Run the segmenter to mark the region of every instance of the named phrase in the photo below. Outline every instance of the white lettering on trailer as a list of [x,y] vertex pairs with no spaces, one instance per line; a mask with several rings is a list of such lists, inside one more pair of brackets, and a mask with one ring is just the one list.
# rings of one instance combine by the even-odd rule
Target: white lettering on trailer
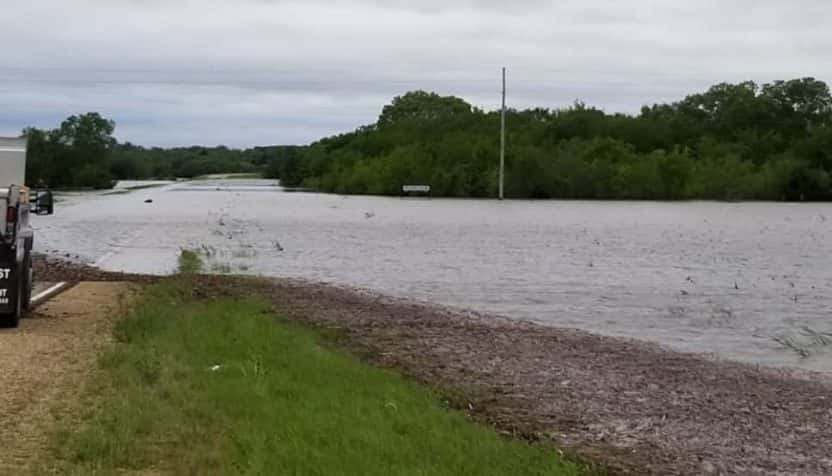
[[0,268],[0,279],[9,279],[10,274],[11,270],[10,268]]
[[4,298],[7,297],[8,290],[6,289],[0,289],[0,298]]

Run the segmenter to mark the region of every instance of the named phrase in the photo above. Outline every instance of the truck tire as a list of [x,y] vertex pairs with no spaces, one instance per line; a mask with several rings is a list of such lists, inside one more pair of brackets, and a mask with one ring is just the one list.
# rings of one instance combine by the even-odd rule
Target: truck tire
[[22,310],[26,311],[30,309],[33,286],[33,272],[31,252],[27,252],[24,259],[22,270],[22,284],[21,288],[22,294]]

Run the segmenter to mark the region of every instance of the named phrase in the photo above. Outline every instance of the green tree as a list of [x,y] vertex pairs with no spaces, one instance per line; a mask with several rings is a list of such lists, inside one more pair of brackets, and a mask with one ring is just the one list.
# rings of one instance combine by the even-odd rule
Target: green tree
[[416,91],[394,98],[391,104],[384,107],[377,123],[379,127],[391,126],[404,121],[433,121],[453,118],[457,116],[471,113],[471,105],[456,97],[445,97],[423,91]]
[[[758,198],[797,199],[831,199],[832,131],[829,91],[825,83],[809,78],[758,85],[752,81],[718,84],[701,93],[692,94],[677,102],[643,107],[639,115],[609,114],[578,101],[566,109],[508,110],[507,193],[513,197],[549,198],[745,199]],[[292,163],[293,181],[344,193],[396,193],[401,183],[429,183],[436,194],[451,196],[494,196],[496,188],[499,112],[477,110],[461,99],[416,90],[395,98],[384,107],[377,122],[348,133],[321,139],[298,155],[299,163]]]
[[56,151],[52,181],[58,185],[64,185],[99,188],[105,188],[109,186],[111,180],[109,162],[111,151],[116,142],[112,135],[115,128],[115,123],[94,112],[67,118],[58,129],[49,132],[49,139],[55,147]]

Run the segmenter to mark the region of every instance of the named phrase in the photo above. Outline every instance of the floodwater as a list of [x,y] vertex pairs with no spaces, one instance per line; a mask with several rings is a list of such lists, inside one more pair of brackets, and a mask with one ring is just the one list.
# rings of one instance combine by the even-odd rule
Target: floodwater
[[367,288],[394,295],[478,310],[547,324],[654,341],[673,349],[772,365],[832,371],[832,323],[829,317],[832,294],[832,206],[825,204],[783,204],[779,203],[514,201],[381,198],[286,192],[267,180],[221,180],[179,183],[115,194],[62,195],[54,216],[35,218],[36,250],[100,264],[103,269],[161,273],[173,271],[180,248],[198,248],[206,256],[208,270],[301,278]]

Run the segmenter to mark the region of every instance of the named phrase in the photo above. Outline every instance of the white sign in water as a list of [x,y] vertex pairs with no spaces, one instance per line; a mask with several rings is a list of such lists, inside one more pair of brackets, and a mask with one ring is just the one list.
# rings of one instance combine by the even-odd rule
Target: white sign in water
[[431,189],[430,185],[403,185],[401,190],[405,193],[429,193]]

